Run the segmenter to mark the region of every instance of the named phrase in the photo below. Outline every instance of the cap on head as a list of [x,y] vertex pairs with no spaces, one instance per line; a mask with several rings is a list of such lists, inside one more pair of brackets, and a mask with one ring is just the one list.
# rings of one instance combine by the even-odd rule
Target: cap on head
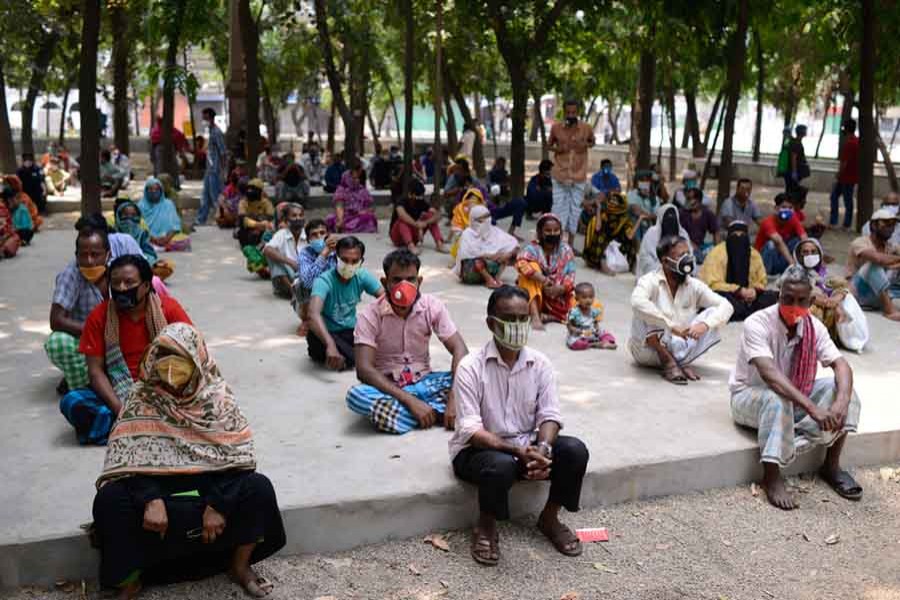
[[872,214],[871,219],[873,221],[897,221],[898,219],[897,215],[893,214],[893,212],[889,210],[884,208],[880,208]]
[[253,178],[248,182],[248,186],[258,188],[259,190],[263,190],[264,188],[264,182],[259,178]]

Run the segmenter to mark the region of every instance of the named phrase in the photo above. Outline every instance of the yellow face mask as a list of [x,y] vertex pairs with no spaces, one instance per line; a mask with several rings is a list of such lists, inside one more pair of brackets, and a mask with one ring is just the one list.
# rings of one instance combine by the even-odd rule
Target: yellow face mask
[[183,357],[171,355],[173,356],[166,356],[158,360],[156,364],[156,371],[161,380],[173,389],[180,389],[190,381],[195,371],[195,366],[193,362]]
[[99,266],[87,267],[79,267],[80,272],[86,279],[92,283],[96,282],[101,278],[102,278],[106,271],[106,265],[97,265]]

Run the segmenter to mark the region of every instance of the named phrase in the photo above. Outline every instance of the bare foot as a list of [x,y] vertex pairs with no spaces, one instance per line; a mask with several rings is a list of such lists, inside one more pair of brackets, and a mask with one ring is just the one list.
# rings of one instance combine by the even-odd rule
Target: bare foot
[[493,278],[491,278],[485,282],[486,287],[489,289],[497,289],[501,287],[502,287],[502,283]]
[[542,331],[546,329],[543,320],[538,316],[532,316],[532,330]]
[[248,595],[255,598],[261,598],[266,597],[274,590],[274,585],[263,577],[259,576],[253,569],[248,566],[245,570],[239,572],[231,571],[230,576],[233,581],[241,586]]
[[411,252],[416,255],[419,255],[421,251],[419,247],[415,244],[414,243],[410,243],[407,245],[407,249]]
[[898,312],[889,313],[885,313],[884,315],[888,320],[895,321],[900,321],[900,311],[896,311]]
[[769,502],[774,506],[783,510],[795,510],[798,506],[792,495],[787,490],[783,478],[779,477],[778,479],[764,484],[764,488]]
[[449,254],[449,249],[447,249],[443,243],[438,243],[440,244],[436,244],[436,251],[441,254]]
[[691,381],[697,381],[702,378],[689,366],[683,366],[682,370],[686,377]]

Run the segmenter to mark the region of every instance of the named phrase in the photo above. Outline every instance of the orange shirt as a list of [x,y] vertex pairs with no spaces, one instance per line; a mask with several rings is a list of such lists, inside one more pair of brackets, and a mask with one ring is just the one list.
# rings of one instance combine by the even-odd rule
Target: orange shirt
[[580,120],[575,126],[567,127],[564,122],[555,122],[551,129],[550,138],[551,146],[555,140],[558,149],[555,153],[552,177],[559,182],[568,184],[585,182],[587,178],[588,148],[594,144],[594,135],[592,126]]

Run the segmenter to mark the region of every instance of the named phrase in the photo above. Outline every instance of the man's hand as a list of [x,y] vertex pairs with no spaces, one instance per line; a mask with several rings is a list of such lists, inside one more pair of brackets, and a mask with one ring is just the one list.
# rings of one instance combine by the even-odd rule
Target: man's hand
[[444,416],[444,426],[446,430],[455,430],[456,414],[456,407],[454,394],[452,388],[448,395],[446,403],[446,410]]
[[755,289],[748,287],[744,288],[739,288],[738,295],[741,300],[747,303],[751,303],[757,298],[757,293]]
[[[839,429],[839,422],[836,414],[832,411],[824,410],[815,405],[808,413],[823,431],[835,431]],[[840,426],[843,426],[841,421]]]
[[849,398],[845,400],[836,399],[831,408],[830,413],[835,420],[835,431],[842,429],[844,426],[848,412],[849,406]]
[[687,330],[686,333],[687,337],[696,340],[700,338],[704,335],[709,331],[709,327],[704,323],[697,322],[699,323],[692,324]]
[[343,370],[346,366],[346,362],[344,357],[338,350],[333,341],[326,346],[326,364],[327,368],[337,371]]
[[156,499],[146,503],[143,521],[143,529],[150,531],[159,533],[162,540],[164,538],[168,527],[168,519],[165,504],[162,499]]
[[426,429],[431,428],[437,421],[438,417],[438,413],[428,404],[416,398],[412,397],[407,407],[416,419],[421,429]]
[[549,478],[552,461],[541,453],[535,446],[530,446],[519,451],[518,458],[526,468],[525,478],[529,480],[545,480]]
[[670,330],[671,334],[677,337],[687,339],[689,336],[688,331],[689,333],[689,327],[672,327]]
[[226,521],[224,516],[210,506],[207,506],[203,514],[202,523],[203,532],[202,537],[203,543],[210,544],[215,542],[217,538],[223,533],[226,525]]

